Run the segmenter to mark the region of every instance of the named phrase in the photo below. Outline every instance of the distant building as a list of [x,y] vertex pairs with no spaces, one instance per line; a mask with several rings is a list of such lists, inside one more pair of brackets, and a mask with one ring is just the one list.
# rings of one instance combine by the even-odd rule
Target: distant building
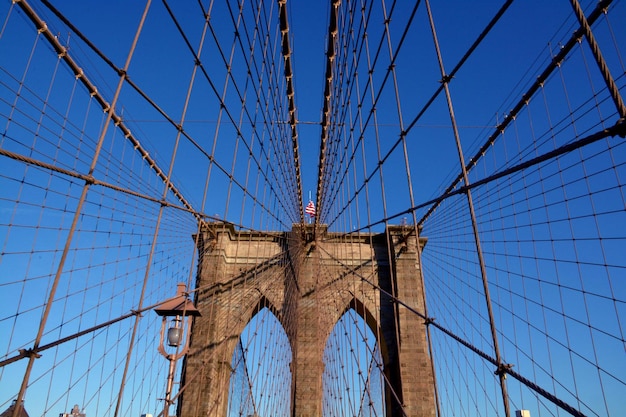
[[62,413],[58,416],[61,417],[86,417],[86,415],[85,413],[80,411],[79,408],[79,407],[76,403],[70,413]]

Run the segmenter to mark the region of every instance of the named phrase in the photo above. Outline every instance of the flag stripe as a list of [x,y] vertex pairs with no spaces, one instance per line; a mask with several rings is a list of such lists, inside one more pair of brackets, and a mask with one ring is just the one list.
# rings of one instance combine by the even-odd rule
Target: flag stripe
[[315,216],[316,214],[316,210],[313,202],[311,201],[310,200],[305,209],[305,213],[311,216]]

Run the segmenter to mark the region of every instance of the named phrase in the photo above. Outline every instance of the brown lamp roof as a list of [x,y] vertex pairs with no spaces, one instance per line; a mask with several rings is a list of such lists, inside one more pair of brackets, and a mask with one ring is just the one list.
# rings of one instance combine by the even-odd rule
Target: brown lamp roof
[[186,286],[184,283],[179,283],[177,287],[177,296],[173,299],[165,302],[153,310],[160,316],[174,316],[178,315],[189,316],[201,316],[200,312],[189,299],[185,296]]
[[[12,417],[14,409],[16,405],[16,401],[13,401],[13,402],[5,411],[0,414],[0,417]],[[29,416],[24,407],[22,401],[22,406],[19,414],[17,415],[20,417],[29,417]]]

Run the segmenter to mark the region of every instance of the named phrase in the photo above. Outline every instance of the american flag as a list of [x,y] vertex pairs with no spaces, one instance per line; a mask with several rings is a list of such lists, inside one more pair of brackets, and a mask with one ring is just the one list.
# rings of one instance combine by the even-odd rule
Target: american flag
[[316,213],[316,211],[314,203],[311,201],[310,200],[305,209],[305,213],[311,216],[311,217],[315,217]]

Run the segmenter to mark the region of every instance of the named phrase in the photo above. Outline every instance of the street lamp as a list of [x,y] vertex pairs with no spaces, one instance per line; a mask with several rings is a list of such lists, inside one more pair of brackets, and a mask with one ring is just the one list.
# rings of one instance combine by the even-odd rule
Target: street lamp
[[[158,349],[159,353],[165,357],[169,362],[169,367],[165,399],[165,404],[163,417],[169,417],[169,408],[171,404],[170,400],[173,382],[176,361],[185,355],[189,349],[189,342],[191,326],[191,316],[200,316],[201,314],[187,297],[186,286],[183,282],[177,285],[177,294],[174,298],[158,306],[154,310],[158,315],[163,317],[160,335],[160,341]],[[167,332],[167,342],[168,346],[175,349],[175,353],[168,353],[164,346],[168,317],[171,318]]]

